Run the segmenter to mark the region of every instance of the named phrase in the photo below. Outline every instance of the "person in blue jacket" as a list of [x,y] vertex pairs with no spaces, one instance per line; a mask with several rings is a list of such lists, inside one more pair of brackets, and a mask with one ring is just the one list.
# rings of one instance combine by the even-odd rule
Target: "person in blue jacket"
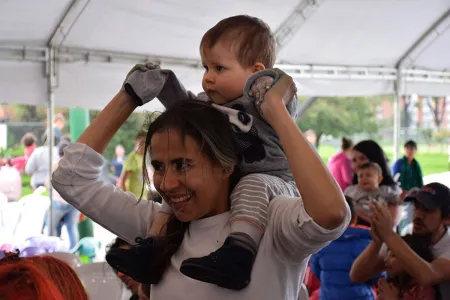
[[368,300],[375,299],[375,293],[373,288],[382,274],[371,279],[363,284],[354,284],[350,279],[349,274],[354,261],[371,242],[370,228],[356,224],[356,216],[351,197],[345,197],[350,208],[352,216],[352,220],[349,226],[346,230],[340,237],[318,252],[310,257],[310,269],[321,282],[319,296],[319,300],[343,300],[347,299],[356,300]]

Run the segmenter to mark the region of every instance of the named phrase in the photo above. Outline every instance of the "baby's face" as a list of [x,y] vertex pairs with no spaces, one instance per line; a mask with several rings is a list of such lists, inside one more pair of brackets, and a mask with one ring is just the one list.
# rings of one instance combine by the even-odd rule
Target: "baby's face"
[[219,41],[211,49],[201,49],[201,56],[203,65],[205,69],[202,82],[203,89],[210,99],[215,103],[221,105],[237,99],[243,95],[243,89],[248,78],[253,72],[253,67],[243,67],[238,60],[234,47],[234,43],[227,41]]
[[373,168],[365,168],[367,169],[362,169],[358,171],[358,184],[362,189],[367,190],[372,190],[377,189],[379,185],[380,177],[377,170]]

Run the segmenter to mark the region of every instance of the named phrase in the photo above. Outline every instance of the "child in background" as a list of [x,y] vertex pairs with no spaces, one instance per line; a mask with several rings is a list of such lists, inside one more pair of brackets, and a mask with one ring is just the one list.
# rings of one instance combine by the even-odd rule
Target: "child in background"
[[310,263],[310,268],[316,277],[320,279],[319,299],[335,300],[346,299],[360,299],[371,300],[375,299],[375,294],[373,288],[382,274],[362,284],[356,284],[351,281],[349,276],[352,265],[354,261],[364,250],[371,243],[371,236],[369,227],[356,225],[357,218],[352,199],[348,197],[345,197],[350,208],[352,219],[349,226],[343,234],[336,240],[332,242],[326,247],[322,249],[317,253],[311,256]]
[[[408,300],[429,300],[440,299],[438,290],[432,286],[425,286],[420,284],[403,269],[400,263],[389,249],[385,260],[386,270],[388,276],[387,280],[383,278],[379,280],[378,287],[378,293],[377,300],[395,300],[399,299]],[[403,239],[413,251],[425,261],[430,262],[434,260],[434,259],[431,249],[431,236],[415,235],[407,235],[403,237]]]
[[134,151],[129,154],[125,160],[123,164],[122,173],[118,183],[118,186],[124,191],[128,191],[136,195],[136,197],[146,200],[148,199],[148,191],[144,183],[143,175],[142,171],[144,148],[144,143],[146,136],[146,132],[139,132],[135,139],[135,144]]
[[23,137],[22,136],[21,143],[24,147],[24,156],[26,162],[36,147],[36,137],[31,132],[27,132]]
[[370,221],[371,211],[369,205],[370,201],[374,199],[379,202],[387,202],[392,207],[391,211],[394,221],[396,218],[398,201],[398,197],[395,190],[391,186],[383,185],[379,185],[383,179],[381,167],[376,163],[370,162],[363,165],[357,170],[358,184],[352,185],[345,190],[344,195],[353,199],[355,210],[358,217],[358,224],[370,226]]

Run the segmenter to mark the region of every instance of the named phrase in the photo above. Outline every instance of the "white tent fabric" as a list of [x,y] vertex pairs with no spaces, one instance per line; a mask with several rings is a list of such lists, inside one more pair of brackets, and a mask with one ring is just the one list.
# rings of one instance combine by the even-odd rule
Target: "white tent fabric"
[[[320,73],[292,71],[299,86],[299,93],[307,95],[370,95],[394,92],[395,71],[404,56],[402,68],[422,70],[420,77],[406,77],[402,90],[406,93],[442,96],[450,94],[450,16],[450,2],[446,0],[417,0],[411,1],[381,0],[223,0],[217,1],[195,0],[138,0],[132,1],[110,0],[22,0],[0,2],[0,86],[2,101],[46,105],[48,88],[45,64],[48,53],[40,53],[32,47],[57,48],[56,56],[59,62],[56,68],[57,86],[55,90],[56,105],[101,109],[120,86],[124,76],[134,63],[148,59],[162,62],[164,67],[172,68],[188,88],[196,92],[201,91],[198,44],[205,31],[223,18],[238,14],[250,14],[261,18],[269,24],[283,46],[278,55],[279,61],[282,65],[320,66],[326,70]],[[341,68],[383,68],[372,77],[367,76],[371,71],[361,70],[356,80]],[[148,110],[161,108],[156,101]],[[439,71],[444,73],[429,73],[429,71]],[[26,46],[26,52],[19,51]]]

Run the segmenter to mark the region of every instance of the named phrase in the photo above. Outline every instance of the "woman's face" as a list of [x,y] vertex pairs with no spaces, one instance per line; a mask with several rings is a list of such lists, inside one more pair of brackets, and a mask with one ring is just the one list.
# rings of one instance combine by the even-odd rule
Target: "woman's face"
[[386,272],[388,276],[392,277],[400,274],[404,271],[403,270],[400,263],[392,252],[389,250],[387,253],[387,254],[384,261],[385,261]]
[[178,130],[170,129],[159,133],[155,133],[151,140],[151,151],[152,165],[154,169],[153,181],[155,187],[164,199],[172,208],[177,219],[183,222],[191,221],[205,217],[212,216],[229,210],[228,190],[229,178],[231,171],[227,171],[220,167],[215,165],[201,152],[201,148],[195,140],[186,134],[184,141]]
[[352,150],[351,154],[352,166],[353,170],[355,171],[362,165],[370,162],[366,155],[356,150]]

